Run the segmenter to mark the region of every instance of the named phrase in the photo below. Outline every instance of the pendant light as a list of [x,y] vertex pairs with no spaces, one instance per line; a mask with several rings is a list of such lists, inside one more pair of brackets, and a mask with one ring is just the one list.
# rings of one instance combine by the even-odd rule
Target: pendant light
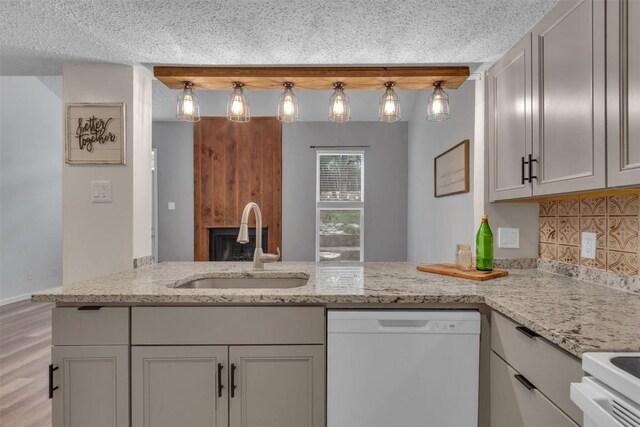
[[449,97],[442,88],[444,84],[443,80],[434,82],[434,88],[432,94],[428,97],[427,106],[427,120],[430,121],[437,122],[446,120],[450,117],[449,110]]
[[240,123],[244,123],[250,121],[249,101],[243,93],[244,84],[240,82],[233,82],[233,92],[230,94],[227,107],[227,118],[231,121]]
[[379,119],[380,121],[389,123],[399,121],[401,117],[400,114],[400,102],[398,97],[393,88],[395,83],[390,81],[385,83],[386,90],[379,102]]
[[344,85],[341,81],[334,83],[334,92],[330,99],[329,121],[336,123],[344,123],[350,121],[350,110],[349,99],[344,92]]
[[278,105],[278,119],[282,122],[290,123],[298,121],[298,101],[297,97],[293,92],[294,83],[290,82],[283,82],[284,92],[280,95]]
[[200,120],[199,109],[199,104],[197,96],[193,93],[193,83],[189,81],[183,82],[184,86],[183,92],[177,97],[177,108],[176,116],[179,120],[189,122],[196,122]]

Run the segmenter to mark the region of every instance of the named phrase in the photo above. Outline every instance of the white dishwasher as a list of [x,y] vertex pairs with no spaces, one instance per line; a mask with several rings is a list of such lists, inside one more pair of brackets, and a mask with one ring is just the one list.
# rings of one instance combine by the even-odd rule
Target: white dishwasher
[[327,427],[473,427],[477,426],[478,403],[480,314],[475,310],[374,310],[328,310],[327,387]]

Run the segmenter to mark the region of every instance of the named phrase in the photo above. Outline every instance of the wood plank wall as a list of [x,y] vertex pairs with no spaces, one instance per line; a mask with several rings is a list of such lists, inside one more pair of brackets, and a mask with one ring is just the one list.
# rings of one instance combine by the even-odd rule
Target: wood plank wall
[[[243,207],[250,201],[257,202],[262,211],[263,227],[268,227],[268,251],[274,253],[281,244],[281,225],[282,205],[281,182],[282,134],[281,123],[274,117],[253,117],[249,123],[234,123],[223,117],[203,117],[194,127],[194,183],[195,247],[194,256],[196,261],[209,261],[209,227],[239,227]],[[250,215],[250,227],[255,225],[254,216]]]

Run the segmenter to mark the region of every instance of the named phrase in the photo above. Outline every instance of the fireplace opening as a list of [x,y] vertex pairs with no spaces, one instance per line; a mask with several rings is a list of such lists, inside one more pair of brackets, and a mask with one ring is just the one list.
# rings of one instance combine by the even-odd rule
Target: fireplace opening
[[[249,242],[245,244],[241,244],[237,242],[237,237],[239,232],[239,228],[228,227],[230,228],[209,228],[209,261],[252,261],[256,243],[256,227],[249,228]],[[262,249],[266,254],[268,245],[268,228],[263,226],[262,233]]]

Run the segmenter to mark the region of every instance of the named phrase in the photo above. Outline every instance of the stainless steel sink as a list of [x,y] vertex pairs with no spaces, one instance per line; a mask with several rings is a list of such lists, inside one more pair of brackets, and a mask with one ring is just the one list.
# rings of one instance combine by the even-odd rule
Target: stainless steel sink
[[308,282],[308,277],[217,277],[213,278],[206,278],[193,280],[175,287],[177,288],[200,289],[214,288],[225,289],[233,288],[242,289],[265,289],[288,288],[292,288],[304,286]]

